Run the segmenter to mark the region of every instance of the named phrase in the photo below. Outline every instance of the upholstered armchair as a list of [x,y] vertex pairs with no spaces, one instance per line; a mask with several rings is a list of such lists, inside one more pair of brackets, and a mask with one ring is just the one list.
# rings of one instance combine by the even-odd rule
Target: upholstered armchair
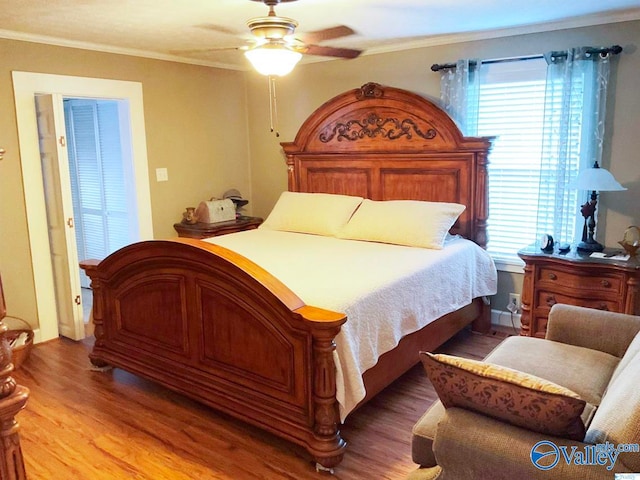
[[615,452],[624,446],[634,451],[640,440],[640,317],[559,304],[551,309],[546,339],[513,336],[505,340],[482,362],[469,362],[453,357],[422,354],[423,364],[440,398],[414,426],[412,441],[413,460],[421,467],[409,475],[409,480],[562,479],[612,479],[615,473],[640,472],[640,451]]

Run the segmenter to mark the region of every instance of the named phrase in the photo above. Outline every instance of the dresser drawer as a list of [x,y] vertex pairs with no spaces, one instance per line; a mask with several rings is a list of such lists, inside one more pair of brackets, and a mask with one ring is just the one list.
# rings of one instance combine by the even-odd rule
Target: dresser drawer
[[571,272],[551,267],[544,266],[539,269],[537,285],[553,289],[555,292],[557,288],[571,289],[582,292],[587,291],[593,291],[608,292],[615,296],[621,293],[624,283],[624,275],[615,273],[609,274],[603,274],[602,270],[598,274],[590,275],[590,271],[575,272]]
[[530,327],[531,331],[529,332],[529,336],[541,338],[545,338],[546,334],[548,319],[548,313],[541,312],[541,313],[533,315]]
[[623,306],[620,305],[619,301],[605,298],[604,295],[599,296],[596,294],[586,298],[573,295],[567,295],[554,291],[550,291],[541,289],[537,291],[535,302],[535,307],[539,307],[548,311],[554,304],[559,303],[586,307],[595,309],[619,312],[623,311]]

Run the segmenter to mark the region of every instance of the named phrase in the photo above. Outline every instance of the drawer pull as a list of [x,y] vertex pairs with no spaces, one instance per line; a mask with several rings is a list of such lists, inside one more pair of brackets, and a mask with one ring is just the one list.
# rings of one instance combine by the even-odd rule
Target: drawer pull
[[546,302],[549,307],[551,307],[557,303],[557,302],[554,296],[550,295],[549,294],[546,298]]
[[554,273],[549,273],[548,275],[549,279],[553,280],[557,280],[557,275]]
[[611,286],[611,284],[608,280],[604,279],[600,282],[602,286],[607,288]]

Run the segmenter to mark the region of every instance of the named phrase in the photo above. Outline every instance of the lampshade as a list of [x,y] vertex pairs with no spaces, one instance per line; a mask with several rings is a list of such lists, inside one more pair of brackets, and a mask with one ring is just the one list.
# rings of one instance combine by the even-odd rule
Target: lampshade
[[600,167],[596,161],[594,166],[580,171],[577,177],[570,185],[573,188],[581,190],[602,191],[618,191],[627,190],[626,188],[620,185],[609,171]]
[[260,74],[270,76],[282,76],[290,73],[302,57],[302,54],[289,48],[287,45],[267,43],[258,47],[246,51],[245,55],[253,66]]

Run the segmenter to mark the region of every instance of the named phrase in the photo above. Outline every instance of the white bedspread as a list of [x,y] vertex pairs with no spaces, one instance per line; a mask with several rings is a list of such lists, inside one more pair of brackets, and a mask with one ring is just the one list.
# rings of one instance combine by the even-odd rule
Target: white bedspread
[[402,337],[419,329],[436,319],[469,304],[474,297],[496,294],[497,274],[493,261],[487,253],[471,241],[458,237],[453,237],[447,241],[444,250],[434,250],[263,229],[258,229],[211,238],[207,241],[236,251],[264,268],[295,292],[306,304],[345,313],[349,317],[336,338],[337,396],[342,421],[366,394],[361,374],[376,364],[379,357],[396,346]]

